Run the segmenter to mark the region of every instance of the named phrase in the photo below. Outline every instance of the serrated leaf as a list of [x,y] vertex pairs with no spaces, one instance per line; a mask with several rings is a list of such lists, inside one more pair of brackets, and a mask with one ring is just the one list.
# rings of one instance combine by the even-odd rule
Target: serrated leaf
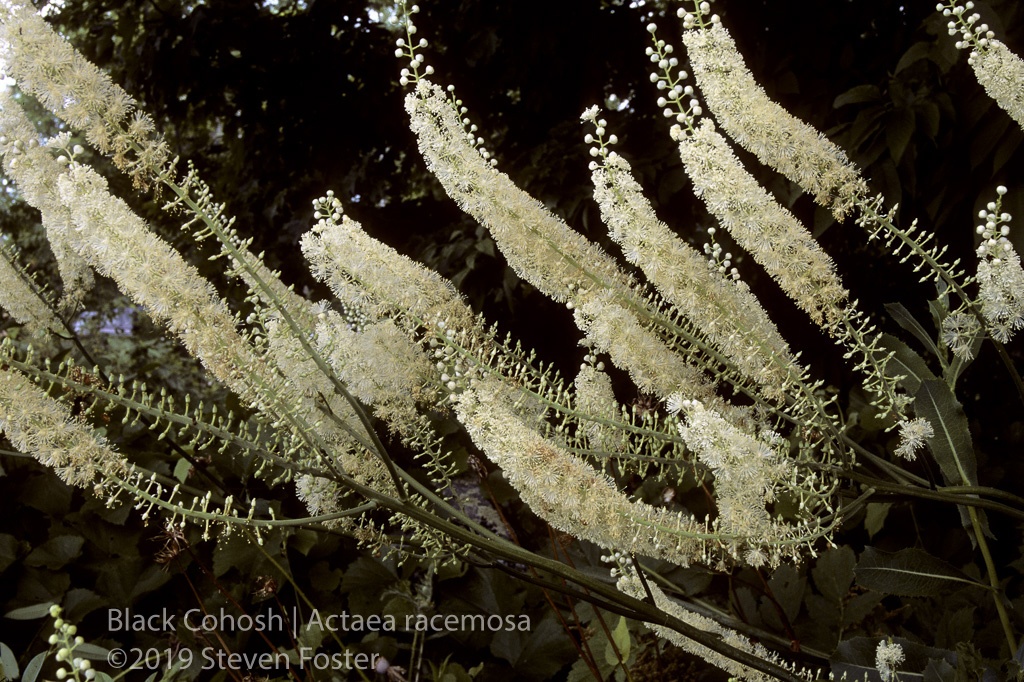
[[944,659],[930,659],[924,673],[924,677],[923,682],[954,682],[956,669]]
[[922,381],[936,378],[923,358],[903,342],[892,335],[882,334],[879,340],[879,345],[886,350],[894,353],[886,367],[886,373],[891,376],[902,376],[899,385],[910,393],[916,393]]
[[53,570],[59,569],[80,555],[84,542],[83,537],[66,535],[52,538],[35,548],[25,559],[25,564],[30,566],[43,567]]
[[775,601],[770,600],[767,596],[762,597],[759,611],[765,622],[777,627],[782,627],[776,605],[782,609],[783,613],[790,623],[794,622],[802,606],[804,593],[806,586],[806,578],[798,573],[792,566],[783,565],[774,571],[768,583]]
[[869,538],[873,538],[876,534],[882,530],[886,518],[892,506],[892,503],[868,503],[866,508],[864,525],[869,534]]
[[914,410],[918,416],[929,421],[934,431],[934,436],[927,442],[939,466],[946,483],[950,485],[977,485],[977,466],[967,419],[962,407],[946,384],[940,380],[924,381],[915,396]]
[[[915,413],[930,422],[935,434],[928,442],[929,448],[939,466],[945,482],[949,485],[977,485],[977,464],[967,418],[961,406],[946,383],[940,380],[931,380],[923,383],[915,397]],[[973,533],[973,525],[968,508],[961,505],[959,509],[963,526],[971,530],[971,541],[977,543]],[[977,517],[983,533],[991,537],[986,515],[983,510],[977,509],[973,512]]]
[[308,556],[309,551],[318,543],[318,534],[314,531],[303,529],[297,529],[289,540],[289,547],[296,550],[304,556]]
[[243,536],[236,534],[226,537],[222,537],[217,543],[213,556],[213,567],[215,577],[221,577],[234,567],[244,575],[248,574],[249,570],[255,565],[263,561],[263,556],[255,544],[249,541]]
[[862,622],[875,608],[880,603],[884,597],[881,592],[870,591],[854,596],[846,605],[843,613],[842,626],[845,629]]
[[32,620],[49,616],[49,610],[53,602],[47,602],[19,608],[7,612],[4,617],[13,620]]
[[304,626],[299,638],[298,644],[303,647],[307,647],[315,651],[319,648],[324,638],[324,633],[318,622],[309,622]]
[[812,571],[812,576],[815,585],[820,593],[832,602],[842,602],[847,595],[854,580],[854,569],[857,562],[855,554],[849,546],[844,546],[827,551],[819,556]]
[[900,302],[885,304],[885,308],[895,322],[904,329],[909,332],[924,345],[926,349],[937,357],[940,357],[940,352],[931,336],[926,330]]
[[6,679],[15,679],[19,676],[20,672],[16,657],[11,649],[5,644],[0,641],[0,672]]
[[35,682],[39,675],[47,658],[48,651],[44,651],[39,653],[31,659],[26,668],[22,677],[22,682]]
[[871,547],[866,547],[855,570],[857,585],[888,594],[903,596],[935,596],[960,584],[984,586],[946,562],[919,549],[910,548],[894,553],[885,552]]
[[512,666],[514,673],[511,679],[548,679],[566,664],[578,656],[576,650],[566,638],[562,627],[553,616],[547,616],[530,631],[499,629],[493,638],[489,649],[493,655],[506,661]]

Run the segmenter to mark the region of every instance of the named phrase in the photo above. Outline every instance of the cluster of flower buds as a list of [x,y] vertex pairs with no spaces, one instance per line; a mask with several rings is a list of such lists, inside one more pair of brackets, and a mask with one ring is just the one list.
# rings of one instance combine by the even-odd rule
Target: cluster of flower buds
[[996,190],[998,197],[996,201],[988,203],[986,208],[979,211],[978,217],[985,222],[976,226],[976,233],[982,237],[982,241],[977,250],[979,257],[989,256],[997,260],[1001,254],[1010,252],[1014,249],[1008,238],[1010,230],[1008,223],[1012,220],[1011,214],[1001,211],[1002,198],[1007,192],[1007,187],[999,186]]
[[949,35],[954,36],[960,33],[963,38],[955,43],[956,49],[971,49],[971,57],[968,62],[972,62],[976,51],[986,49],[995,35],[984,22],[979,24],[980,14],[976,13],[966,14],[975,7],[973,0],[969,0],[962,6],[958,4],[958,0],[949,0],[948,4],[938,3],[935,10],[942,12],[944,16],[951,17],[947,24]]
[[333,190],[327,190],[326,196],[314,199],[312,203],[314,210],[314,219],[318,220],[329,220],[336,223],[341,220],[343,212],[343,207],[341,201],[336,198]]
[[689,77],[685,70],[678,69],[679,61],[674,55],[674,46],[656,37],[657,25],[651,22],[646,28],[654,40],[654,46],[646,48],[646,53],[652,63],[656,64],[657,70],[651,74],[650,79],[659,91],[666,91],[665,95],[658,98],[657,103],[666,118],[675,118],[677,122],[691,128],[697,116],[702,115],[702,109],[698,101],[693,98],[693,86],[681,84]]
[[693,13],[682,8],[677,11],[677,16],[683,20],[683,25],[685,29],[701,28],[707,28],[709,23],[714,24],[720,23],[719,15],[711,13],[711,3],[715,0],[704,0],[695,3],[695,7]]
[[740,276],[737,268],[732,266],[733,255],[729,252],[723,253],[722,247],[714,238],[716,231],[716,227],[708,227],[707,231],[710,241],[703,244],[703,250],[709,259],[709,267],[718,271],[720,274],[730,276],[734,281],[738,281]]
[[418,30],[412,20],[412,15],[420,11],[419,5],[412,5],[406,14],[406,38],[399,38],[396,43],[395,57],[400,59],[406,56],[410,61],[408,67],[401,70],[399,82],[404,86],[417,82],[421,76],[419,69],[423,68],[423,75],[430,75],[434,73],[433,67],[428,65],[424,66],[424,58],[422,54],[416,51],[428,47],[428,41],[424,38],[414,41],[413,36]]
[[77,680],[94,680],[96,673],[89,660],[75,655],[75,648],[84,644],[84,638],[76,635],[77,631],[76,626],[67,622],[60,617],[61,607],[57,605],[52,605],[49,611],[50,615],[54,620],[54,627],[56,632],[48,638],[49,645],[58,647],[55,656],[56,662],[68,664],[68,670],[62,667],[57,669],[55,675],[58,680],[63,680],[69,678]]
[[[609,151],[608,147],[618,143],[618,138],[614,133],[605,138],[607,122],[604,118],[598,118],[599,108],[595,105],[586,110],[581,116],[581,120],[591,122],[595,127],[594,134],[587,133],[584,138],[585,144],[592,145],[588,151],[592,157],[604,159],[615,155],[615,151]],[[601,165],[596,161],[591,161],[588,168],[593,171]]]

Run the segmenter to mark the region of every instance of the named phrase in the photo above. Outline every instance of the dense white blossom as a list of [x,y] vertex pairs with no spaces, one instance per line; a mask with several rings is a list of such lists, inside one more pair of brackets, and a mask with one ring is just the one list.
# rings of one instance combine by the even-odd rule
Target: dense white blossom
[[703,199],[709,210],[730,233],[736,241],[756,259],[796,304],[808,314],[814,322],[831,331],[838,329],[845,314],[847,294],[837,274],[832,260],[791,213],[777,203],[744,168],[709,119],[703,119],[690,134],[676,126],[672,132],[679,145],[680,155],[698,196]]
[[89,142],[102,152],[111,154],[117,167],[132,173],[136,185],[147,186],[152,178],[164,172],[171,155],[166,142],[154,132],[154,124],[149,116],[137,110],[136,102],[106,74],[86,59],[50,27],[30,3],[15,0],[0,5],[0,57],[8,74],[14,78],[23,91],[31,93],[47,108],[75,129],[83,132]]
[[619,155],[613,153],[594,166],[592,172],[596,200],[613,239],[621,245],[628,260],[641,268],[649,280],[669,302],[675,305],[747,376],[754,379],[770,396],[781,390],[791,376],[799,372],[787,344],[747,286],[709,266],[707,259],[673,233],[657,216],[632,174],[628,163]]
[[54,469],[61,478],[70,485],[85,487],[101,482],[107,476],[123,476],[128,470],[128,464],[122,456],[111,449],[106,440],[81,421],[73,419],[68,408],[47,395],[43,390],[23,375],[11,368],[0,369],[0,429],[17,449],[30,454],[43,464]]
[[687,515],[631,500],[620,491],[612,479],[566,451],[559,443],[541,436],[530,420],[515,409],[515,397],[498,379],[482,380],[454,398],[456,413],[477,447],[501,468],[509,482],[519,493],[532,510],[556,528],[609,549],[618,549],[663,559],[682,565],[705,560],[716,543],[705,526]]
[[1021,126],[1024,127],[1024,93],[1020,87],[1024,80],[1024,61],[1003,43],[996,39],[988,39],[985,48],[972,51],[970,62],[978,81],[982,85],[989,96]]
[[773,168],[812,194],[816,202],[829,208],[838,220],[850,211],[857,199],[867,194],[867,185],[843,150],[769,98],[748,69],[728,30],[718,22],[709,27],[684,32],[683,41],[686,46],[695,78],[709,107],[722,127],[738,144],[752,153],[763,163]]
[[881,640],[876,649],[876,659],[875,664],[881,676],[883,682],[890,682],[895,679],[899,664],[905,660],[905,655],[900,644],[891,641]]
[[[545,208],[543,204],[516,187],[508,177],[494,168],[467,139],[457,110],[442,88],[421,78],[406,100],[412,128],[428,167],[462,209],[486,227],[515,272],[555,301],[564,302],[571,308],[584,313],[575,317],[596,349],[612,354],[613,362],[630,373],[645,391],[652,391],[662,397],[688,386],[694,396],[707,396],[706,384],[695,367],[691,366],[641,323],[640,314],[649,316],[648,309],[634,282],[603,249],[585,239]],[[657,354],[659,359],[644,357],[645,351]],[[612,343],[627,344],[634,347],[615,347]]]
[[[778,657],[768,651],[764,646],[717,622],[688,609],[669,598],[656,583],[648,582],[647,587],[653,596],[655,605],[661,610],[702,631],[720,637],[723,644],[751,654],[763,660],[779,664]],[[727,672],[732,678],[749,682],[768,682],[776,678],[730,659],[679,633],[664,626],[647,625],[656,633],[682,649],[709,662]],[[647,599],[647,590],[632,565],[620,564],[616,586],[623,592],[638,599]]]
[[69,232],[72,228],[68,210],[60,202],[55,190],[57,178],[67,170],[67,165],[57,161],[52,150],[39,144],[39,135],[20,105],[8,89],[0,92],[0,153],[3,157],[3,168],[6,175],[14,180],[26,201],[41,212],[43,225],[64,285],[63,298],[66,307],[74,308],[93,284],[93,273],[73,245],[73,239]]
[[934,436],[934,430],[930,422],[922,418],[918,418],[901,422],[899,426],[900,434],[900,442],[894,453],[907,460],[916,460],[916,452],[924,446],[927,440]]

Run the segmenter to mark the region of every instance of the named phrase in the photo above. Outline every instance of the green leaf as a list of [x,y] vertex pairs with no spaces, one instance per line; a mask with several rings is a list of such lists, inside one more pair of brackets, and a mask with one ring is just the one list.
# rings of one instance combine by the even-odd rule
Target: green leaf
[[822,595],[833,602],[842,602],[848,594],[855,577],[854,570],[856,563],[856,555],[848,545],[829,550],[819,556],[812,571],[812,576],[816,587]]
[[[928,442],[931,451],[940,468],[944,481],[949,485],[978,485],[977,464],[967,418],[960,403],[956,399],[948,385],[942,380],[931,380],[923,383],[915,397],[915,413],[930,422],[935,434]],[[959,509],[963,526],[969,529],[972,543],[976,543],[970,509],[961,505]],[[972,511],[977,518],[982,532],[987,536],[992,537],[984,510],[976,509]]]
[[22,677],[22,682],[35,682],[39,675],[46,660],[48,652],[44,651],[32,658],[26,668]]
[[868,591],[853,597],[845,607],[841,624],[844,629],[862,622],[881,602],[885,595],[879,592],[873,591]]
[[618,623],[612,632],[612,639],[616,648],[608,647],[605,651],[605,659],[608,664],[614,666],[620,664],[620,658],[616,656],[615,649],[617,649],[621,658],[621,662],[625,662],[629,660],[631,644],[631,640],[626,617],[620,616]]
[[184,485],[192,468],[191,463],[186,459],[183,458],[178,460],[174,467],[173,474],[174,478]]
[[928,442],[933,455],[938,463],[946,483],[950,485],[977,485],[977,466],[967,419],[962,407],[946,383],[940,380],[924,381],[915,396],[914,408],[917,416],[928,420],[934,431],[934,435]]
[[892,160],[897,163],[901,160],[916,128],[915,116],[909,108],[901,108],[894,111],[886,125],[886,140]]
[[918,61],[922,59],[929,59],[932,46],[932,42],[917,42],[910,47],[901,57],[893,73],[897,74]]
[[308,556],[309,551],[318,543],[318,534],[314,531],[303,529],[297,529],[291,536],[289,540],[289,547],[295,550],[304,556]]
[[575,649],[564,635],[564,630],[552,615],[546,617],[529,632],[501,629],[496,633],[489,648],[493,655],[510,663],[514,671],[513,679],[548,679],[566,664],[578,656]]
[[923,344],[926,349],[937,357],[941,357],[940,352],[927,330],[921,325],[900,302],[885,304],[885,308],[895,322],[909,332]]
[[919,549],[910,548],[894,553],[885,552],[871,547],[866,547],[855,570],[857,584],[862,587],[894,595],[907,596],[936,596],[961,584],[985,587],[948,563]]
[[879,340],[879,345],[886,350],[893,353],[886,367],[886,373],[892,376],[902,376],[899,385],[910,393],[916,393],[922,381],[936,378],[923,358],[903,342],[892,335],[882,334]]
[[43,567],[54,570],[60,569],[80,555],[84,542],[82,537],[66,535],[52,538],[33,550],[25,559],[25,564],[37,567]]
[[49,610],[53,602],[47,602],[19,608],[10,611],[4,614],[5,617],[13,620],[32,620],[49,616]]
[[767,596],[761,598],[760,613],[765,622],[781,629],[782,625],[777,609],[776,602],[780,607],[790,623],[794,622],[802,606],[804,593],[806,586],[806,578],[800,575],[792,566],[783,565],[774,571],[768,584],[776,601],[772,602]]
[[87,642],[77,645],[75,648],[75,653],[81,657],[92,660],[104,660],[110,652],[108,649]]
[[833,103],[833,108],[839,108],[846,105],[866,102],[878,100],[881,96],[881,92],[877,86],[873,85],[860,85],[850,89],[836,97]]
[[18,544],[17,540],[13,535],[7,534],[0,534],[0,574],[16,561],[18,553]]
[[886,518],[892,506],[892,503],[867,503],[864,525],[869,534],[869,538],[873,538],[876,534],[882,530]]
[[956,670],[950,663],[943,659],[930,659],[924,673],[924,682],[954,682]]
[[20,674],[20,670],[17,663],[17,659],[12,650],[5,644],[0,641],[0,672],[5,678],[13,680],[17,678]]

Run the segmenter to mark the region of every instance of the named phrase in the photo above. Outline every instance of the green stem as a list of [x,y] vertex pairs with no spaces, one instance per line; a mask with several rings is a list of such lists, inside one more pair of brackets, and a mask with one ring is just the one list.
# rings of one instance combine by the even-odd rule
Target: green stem
[[1009,648],[1009,655],[1014,656],[1017,651],[1016,639],[1008,615],[1002,602],[1002,594],[997,573],[977,511],[972,507],[968,507],[968,511],[979,548],[985,561],[989,582],[992,588],[992,596]]

